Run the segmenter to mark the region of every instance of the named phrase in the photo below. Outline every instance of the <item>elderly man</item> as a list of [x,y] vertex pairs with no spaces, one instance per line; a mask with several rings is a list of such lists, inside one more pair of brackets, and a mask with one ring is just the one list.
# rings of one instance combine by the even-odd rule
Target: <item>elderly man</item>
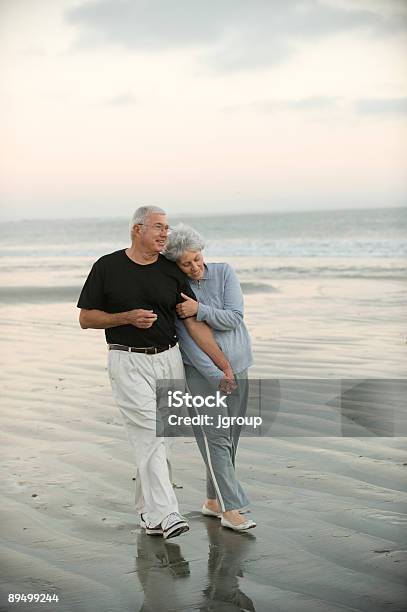
[[[113,393],[121,413],[134,452],[137,472],[136,483],[136,507],[140,514],[140,524],[149,535],[161,535],[165,538],[175,537],[189,529],[187,522],[179,513],[178,504],[169,476],[164,439],[156,436],[156,381],[162,379],[184,379],[184,371],[175,330],[176,304],[182,301],[181,293],[195,298],[182,271],[160,254],[166,244],[169,228],[165,213],[161,208],[149,206],[137,209],[131,221],[131,246],[102,257],[94,264],[82,290],[78,303],[81,309],[79,320],[82,328],[104,329],[109,349],[108,367]],[[208,326],[192,317],[186,320],[186,326],[194,339],[224,373],[226,379],[233,379],[233,373],[229,363],[217,345]]]

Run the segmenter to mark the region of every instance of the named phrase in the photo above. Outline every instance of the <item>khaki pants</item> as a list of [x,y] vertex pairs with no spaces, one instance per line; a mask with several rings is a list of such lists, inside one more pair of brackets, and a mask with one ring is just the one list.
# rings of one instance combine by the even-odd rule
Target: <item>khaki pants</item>
[[178,503],[171,483],[167,460],[166,446],[164,438],[156,436],[156,410],[157,406],[156,389],[156,381],[161,379],[184,380],[184,369],[178,345],[172,348],[157,354],[149,355],[118,350],[108,350],[108,370],[114,397],[120,411],[135,458],[136,472],[136,508],[150,526],[157,526],[170,512],[178,512]]

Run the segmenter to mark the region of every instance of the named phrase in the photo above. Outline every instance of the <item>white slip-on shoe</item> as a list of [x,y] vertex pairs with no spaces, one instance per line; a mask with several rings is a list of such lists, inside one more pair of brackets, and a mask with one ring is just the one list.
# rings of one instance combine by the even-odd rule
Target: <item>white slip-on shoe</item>
[[159,526],[153,527],[148,526],[146,522],[144,520],[143,515],[141,515],[140,520],[140,527],[143,528],[148,535],[157,535],[161,536],[163,535],[163,531],[160,524]]
[[201,511],[204,516],[208,516],[212,517],[221,518],[221,513],[217,512],[214,511],[210,509],[204,504]]
[[228,528],[238,532],[244,532],[255,527],[256,527],[256,524],[253,520],[249,519],[247,520],[243,523],[236,525],[232,523],[223,517],[221,519],[221,525]]
[[166,516],[161,523],[162,532],[165,539],[175,537],[189,530],[189,526],[185,519],[178,512],[173,512]]

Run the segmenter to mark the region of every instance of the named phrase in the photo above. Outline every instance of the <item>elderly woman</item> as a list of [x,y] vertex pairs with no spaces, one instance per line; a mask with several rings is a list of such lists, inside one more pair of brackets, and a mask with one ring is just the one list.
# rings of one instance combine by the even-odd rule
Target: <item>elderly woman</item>
[[[211,327],[216,340],[232,367],[236,383],[234,392],[226,398],[227,408],[201,408],[198,413],[213,416],[213,424],[193,428],[198,445],[207,469],[207,498],[202,508],[203,515],[221,518],[221,525],[237,531],[245,531],[256,526],[255,522],[244,517],[239,510],[248,505],[249,501],[236,477],[235,468],[236,453],[241,427],[234,424],[217,429],[218,415],[222,417],[245,416],[248,396],[247,369],[253,362],[249,335],[243,320],[243,296],[238,279],[232,268],[226,263],[205,263],[202,254],[204,242],[200,234],[191,227],[182,224],[171,231],[164,255],[175,262],[187,276],[197,301],[181,293],[184,301],[177,306],[177,312],[181,318],[177,323],[177,333],[185,367],[186,378],[190,392],[196,396],[213,395],[224,374],[198,346],[188,333],[182,319],[194,316]],[[232,422],[226,418],[221,423]]]

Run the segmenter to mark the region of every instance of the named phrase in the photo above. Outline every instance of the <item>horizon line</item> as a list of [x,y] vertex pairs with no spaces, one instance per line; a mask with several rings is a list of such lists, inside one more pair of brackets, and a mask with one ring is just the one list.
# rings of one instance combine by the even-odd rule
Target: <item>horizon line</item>
[[[206,214],[185,212],[167,213],[167,216],[176,217],[182,216],[189,217],[203,218],[231,216],[231,214],[237,217],[249,217],[265,215],[277,215],[304,214],[322,212],[330,213],[339,212],[346,212],[387,210],[385,211],[407,209],[407,203],[406,205],[390,206],[353,207],[325,209],[321,208],[309,209],[283,210],[243,212],[238,212],[234,213],[230,211],[207,213]],[[85,220],[111,220],[116,219],[118,220],[127,219],[126,215],[112,215],[96,216],[69,217],[49,217],[47,216],[34,218],[28,217],[4,219],[0,219],[0,224],[26,222],[66,221]]]

